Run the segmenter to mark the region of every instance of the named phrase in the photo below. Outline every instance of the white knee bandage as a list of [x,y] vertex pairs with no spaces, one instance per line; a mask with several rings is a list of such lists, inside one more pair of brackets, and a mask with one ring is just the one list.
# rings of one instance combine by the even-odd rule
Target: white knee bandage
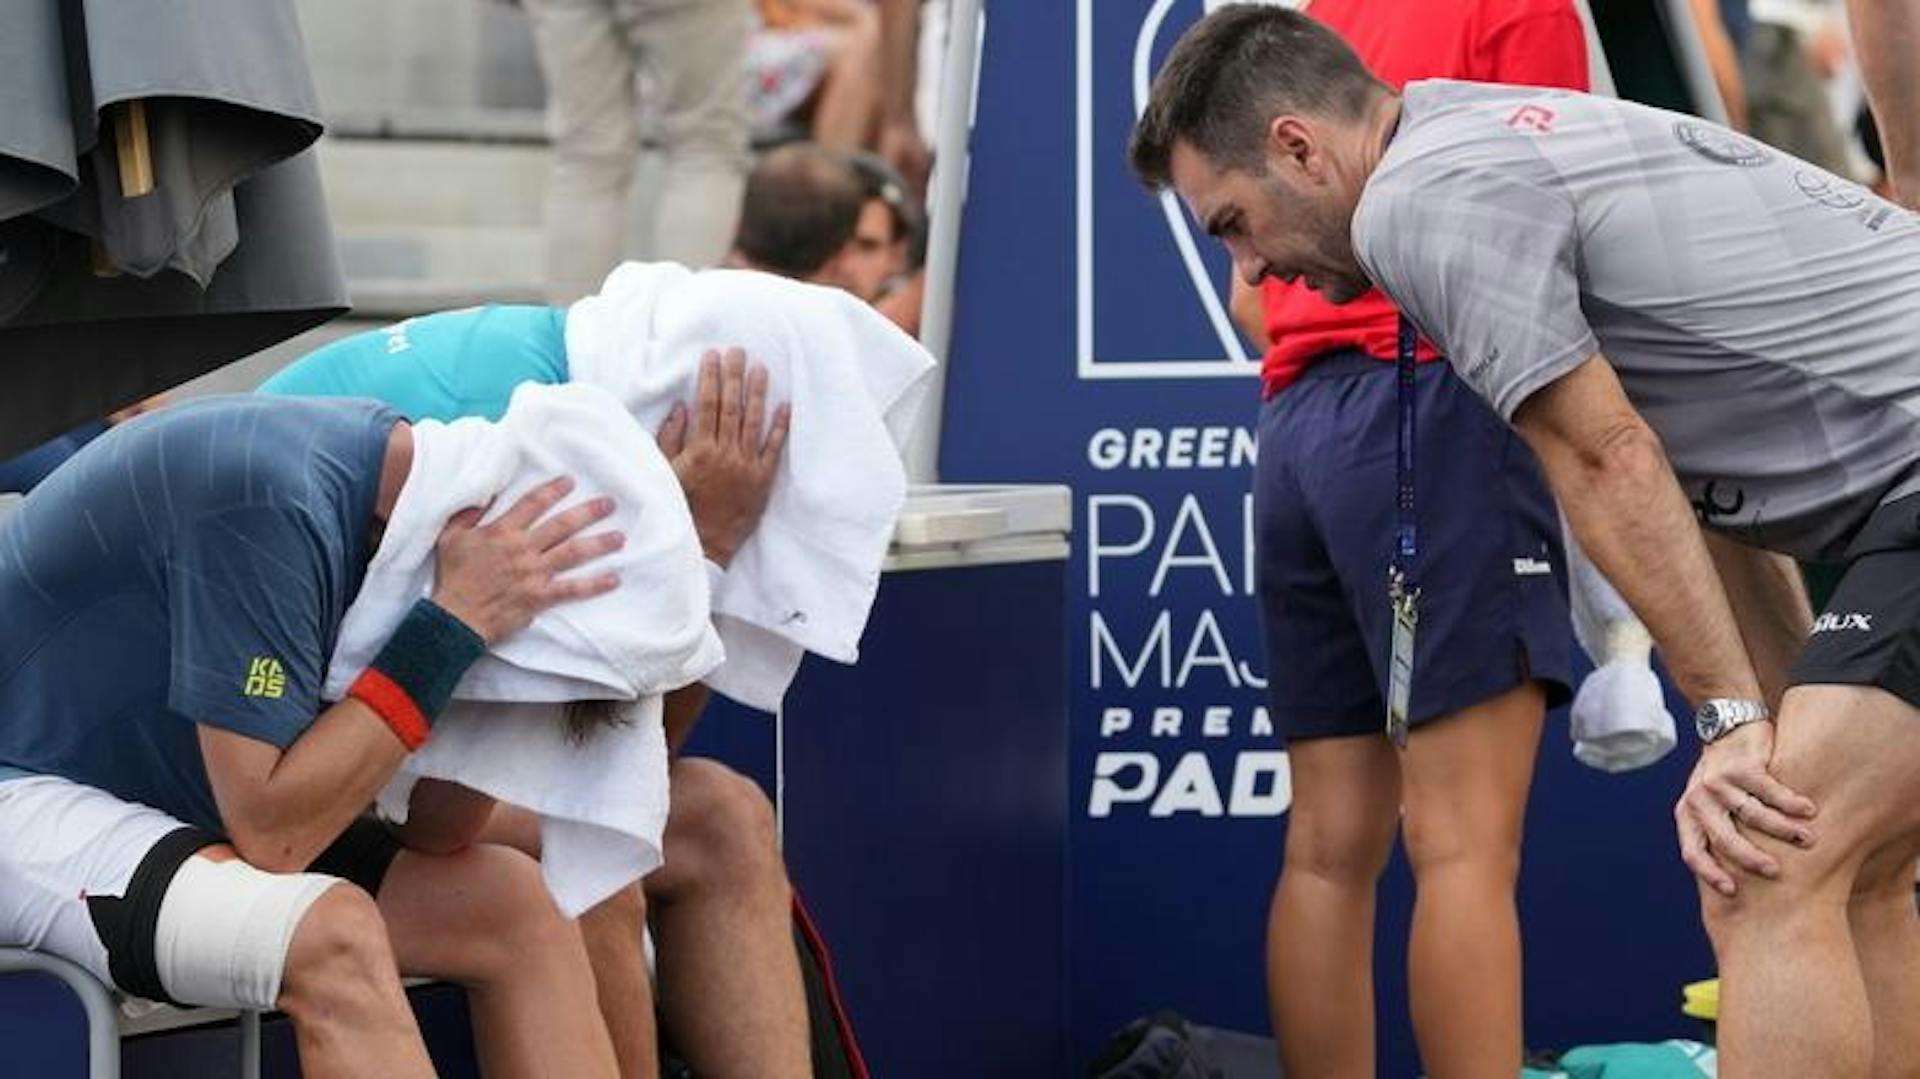
[[194,1005],[262,1010],[273,1008],[278,997],[287,954],[296,927],[312,903],[339,879],[318,874],[271,875],[237,859],[218,863],[198,856],[186,859],[173,878],[159,911],[154,947],[159,980],[173,999]]

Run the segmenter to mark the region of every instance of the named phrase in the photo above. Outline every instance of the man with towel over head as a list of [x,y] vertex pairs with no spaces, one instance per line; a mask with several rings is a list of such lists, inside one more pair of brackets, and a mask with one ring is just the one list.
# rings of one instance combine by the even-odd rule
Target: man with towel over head
[[620,583],[602,561],[626,543],[603,523],[616,509],[606,497],[567,501],[572,481],[555,478],[497,506],[483,525],[477,509],[458,514],[429,540],[436,569],[432,595],[407,604],[346,696],[328,705],[320,695],[329,652],[423,444],[399,414],[381,404],[242,396],[205,399],[144,416],[105,432],[42,482],[0,529],[0,906],[0,942],[61,955],[131,995],[203,1006],[284,1011],[292,1020],[305,1074],[390,1079],[434,1074],[399,976],[443,977],[468,987],[481,1064],[489,1075],[613,1077],[617,1066],[579,930],[556,909],[534,860],[505,846],[475,845],[441,854],[404,848],[362,811],[429,732],[458,680],[494,645],[516,635],[540,613],[612,593]]
[[[261,387],[263,393],[372,396],[417,419],[499,415],[518,384],[582,381],[608,388],[658,439],[678,475],[715,583],[713,610],[729,658],[705,683],[753,707],[773,711],[804,650],[851,663],[906,484],[898,451],[932,361],[919,345],[850,293],[744,270],[688,271],[674,264],[629,264],[616,270],[599,293],[569,308],[490,306],[428,315],[333,343],[292,364]],[[651,1011],[616,1002],[647,997],[639,928],[650,912],[660,951],[661,1009],[671,1040],[699,1075],[810,1075],[807,1009],[791,931],[791,890],[775,844],[772,806],[754,783],[714,761],[681,757],[673,761],[664,866],[645,879],[645,907],[637,889],[626,889],[582,918],[625,1075],[647,1075],[655,1052]],[[696,685],[667,697],[667,734],[676,751],[706,702],[706,687]],[[502,806],[482,835],[539,851],[529,814]],[[790,430],[792,408],[798,407],[808,421]]]

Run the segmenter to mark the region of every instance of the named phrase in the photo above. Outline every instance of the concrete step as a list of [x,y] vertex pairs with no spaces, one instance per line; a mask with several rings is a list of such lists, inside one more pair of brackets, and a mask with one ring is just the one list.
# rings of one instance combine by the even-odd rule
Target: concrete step
[[543,144],[462,142],[327,137],[318,146],[319,163],[332,217],[342,228],[448,226],[478,228],[541,227],[550,153]]
[[538,227],[340,227],[336,231],[356,313],[377,316],[403,315],[488,302],[539,302],[542,292],[542,234]]
[[541,144],[328,138],[318,148],[322,177],[356,312],[379,318],[485,302],[536,302],[542,294],[542,224],[549,151]]

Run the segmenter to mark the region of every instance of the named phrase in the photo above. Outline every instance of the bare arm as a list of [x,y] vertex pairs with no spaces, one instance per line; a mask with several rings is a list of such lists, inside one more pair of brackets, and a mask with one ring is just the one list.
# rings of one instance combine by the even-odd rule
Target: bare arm
[[1855,49],[1879,129],[1895,197],[1908,208],[1920,210],[1920,0],[1849,0],[1848,7]]
[[351,698],[327,708],[301,736],[284,751],[267,742],[204,724],[198,726],[200,748],[222,820],[240,856],[255,867],[275,873],[298,872],[311,863],[353,820],[393,775],[408,752],[373,709]]
[[1787,557],[1743,545],[1711,532],[1702,533],[1733,610],[1746,649],[1770,709],[1777,715],[1791,665],[1803,646],[1811,627],[1812,613],[1796,562]]
[[870,12],[866,0],[789,0],[790,7],[830,25],[844,25],[854,23]]
[[908,181],[917,194],[924,194],[931,164],[930,151],[919,128],[913,107],[918,76],[917,70],[921,0],[880,0],[882,82],[880,152]]
[[710,692],[706,684],[696,683],[666,694],[663,704],[663,718],[667,743],[670,755],[677,757],[686,740],[690,735],[710,697]]
[[492,797],[452,781],[424,778],[415,784],[410,796],[406,823],[397,828],[399,839],[407,848],[427,853],[453,853],[476,842],[491,818],[498,802]]
[[[284,751],[271,743],[202,723],[198,729],[203,759],[224,827],[241,857],[259,868],[280,873],[302,869],[334,840],[394,774],[408,750],[376,711],[351,698],[327,708]],[[531,491],[494,522],[481,527],[476,510],[460,513],[445,527],[438,542],[435,602],[490,643],[524,627],[538,611],[565,601],[603,594],[618,583],[610,573],[568,578],[560,575],[617,548],[623,540],[617,532],[577,535],[612,512],[610,500],[594,499],[547,518],[546,514],[572,489],[570,481],[558,480]]]
[[[1710,555],[1657,436],[1631,406],[1610,366],[1599,353],[1527,399],[1515,414],[1514,425],[1536,453],[1580,544],[1648,627],[1681,691],[1695,703],[1711,698],[1761,699],[1761,688]],[[1738,888],[1728,865],[1768,877],[1778,874],[1778,863],[1742,834],[1741,827],[1755,827],[1790,842],[1811,843],[1811,831],[1791,817],[1811,817],[1814,805],[1770,776],[1773,724],[1752,722],[1705,747],[1674,812],[1683,860],[1705,884],[1731,896]]]
[[1692,511],[1673,474],[1659,440],[1627,400],[1611,368],[1598,354],[1531,397],[1517,411],[1514,425],[1539,458],[1582,547],[1648,627],[1681,691],[1694,702],[1717,697],[1759,699],[1761,690]]

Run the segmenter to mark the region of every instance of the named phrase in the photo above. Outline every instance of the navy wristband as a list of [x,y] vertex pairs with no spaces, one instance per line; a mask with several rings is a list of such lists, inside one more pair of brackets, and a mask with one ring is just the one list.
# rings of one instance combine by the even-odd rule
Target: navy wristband
[[444,708],[464,673],[487,650],[484,640],[472,629],[430,599],[422,598],[413,605],[369,667],[381,673],[408,697],[428,726]]

